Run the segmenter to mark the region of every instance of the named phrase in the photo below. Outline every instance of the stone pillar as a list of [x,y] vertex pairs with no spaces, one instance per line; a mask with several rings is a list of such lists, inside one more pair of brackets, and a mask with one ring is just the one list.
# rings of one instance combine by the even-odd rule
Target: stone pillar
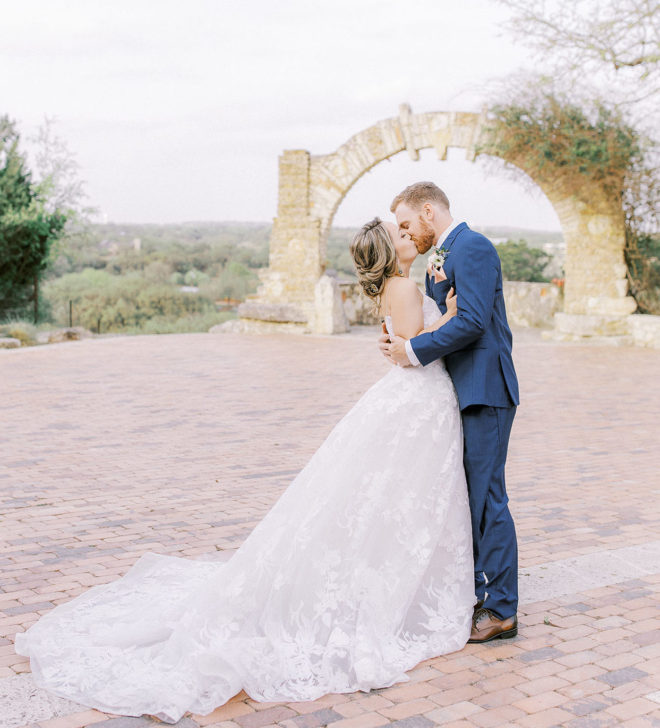
[[337,280],[329,275],[321,275],[315,287],[315,307],[314,314],[310,322],[311,331],[318,334],[337,334],[349,331],[349,324],[344,309],[342,295]]
[[623,214],[619,202],[604,200],[595,189],[592,194],[582,194],[580,199],[574,196],[551,200],[560,220],[566,244],[564,300],[564,312],[555,314],[555,328],[558,339],[577,339],[587,336],[626,336],[628,331],[627,316],[636,310],[636,304],[633,298],[627,295],[628,286],[624,256],[625,232]]
[[283,153],[279,160],[279,189],[278,216],[274,219],[270,242],[269,268],[260,272],[261,283],[255,296],[250,297],[238,308],[239,316],[246,321],[248,330],[258,330],[258,322],[289,324],[285,329],[291,331],[306,331],[315,309],[315,286],[322,272],[320,229],[320,221],[309,215],[310,171],[310,153],[304,150],[288,150]]

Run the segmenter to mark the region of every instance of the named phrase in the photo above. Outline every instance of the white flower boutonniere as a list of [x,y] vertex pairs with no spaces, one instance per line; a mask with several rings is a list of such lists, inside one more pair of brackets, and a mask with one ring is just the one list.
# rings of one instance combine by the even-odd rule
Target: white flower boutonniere
[[440,271],[444,264],[450,252],[443,247],[434,247],[433,252],[431,256],[431,265],[435,271]]

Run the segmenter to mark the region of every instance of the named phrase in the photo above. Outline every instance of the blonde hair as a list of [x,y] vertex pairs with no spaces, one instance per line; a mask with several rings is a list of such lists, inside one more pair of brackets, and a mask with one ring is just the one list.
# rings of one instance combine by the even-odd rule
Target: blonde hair
[[404,203],[417,211],[425,202],[434,202],[443,206],[449,210],[450,204],[446,194],[432,182],[426,181],[411,184],[407,187],[395,197],[390,206],[390,211],[394,213],[399,204]]
[[374,302],[374,310],[378,310],[382,293],[387,279],[397,274],[398,268],[395,246],[384,224],[379,218],[375,217],[371,222],[365,224],[355,236],[351,244],[350,251],[356,270],[359,282],[366,296]]

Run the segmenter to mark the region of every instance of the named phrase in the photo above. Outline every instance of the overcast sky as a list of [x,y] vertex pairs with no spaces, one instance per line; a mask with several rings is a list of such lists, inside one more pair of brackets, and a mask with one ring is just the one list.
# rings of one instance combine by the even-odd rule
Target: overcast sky
[[[479,110],[495,78],[533,65],[528,52],[501,29],[508,12],[492,0],[28,0],[3,5],[0,44],[0,112],[16,120],[24,138],[35,132],[45,116],[57,118],[56,130],[78,160],[90,201],[111,222],[173,222],[195,220],[271,220],[277,208],[277,157],[284,149],[305,148],[318,155],[333,151],[354,134],[382,119],[398,115],[399,103],[410,102],[413,111]],[[476,225],[499,224],[558,230],[557,216],[541,193],[533,194],[501,174],[487,175],[484,163],[466,163],[463,150],[453,150],[448,162],[439,162],[432,150],[424,151],[420,162],[412,162],[404,151],[361,178],[339,208],[334,224],[355,225],[376,214],[387,215],[390,199],[404,186],[418,179],[433,179],[449,194],[455,213]]]

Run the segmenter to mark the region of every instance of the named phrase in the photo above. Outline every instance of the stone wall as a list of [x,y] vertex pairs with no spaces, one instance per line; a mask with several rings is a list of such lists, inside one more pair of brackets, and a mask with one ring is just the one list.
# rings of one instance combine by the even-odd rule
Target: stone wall
[[556,285],[549,283],[543,283],[504,281],[503,290],[508,320],[511,325],[529,327],[552,328],[554,324],[554,314],[562,310],[563,298],[561,289]]
[[350,325],[374,325],[380,323],[380,318],[373,310],[373,302],[362,293],[362,289],[359,283],[353,282],[340,282],[339,287],[343,303],[344,311],[347,319]]
[[656,349],[660,349],[660,316],[642,314],[628,316],[629,330],[633,345]]
[[[562,311],[563,296],[559,288],[551,283],[539,283],[504,281],[504,295],[509,323],[513,326],[534,327],[553,331],[545,334],[557,340],[614,345],[633,345],[660,350],[660,316],[636,314],[625,316],[587,316],[575,317]],[[323,275],[317,285],[315,293],[315,308],[312,327],[300,322],[281,323],[282,313],[271,321],[260,319],[257,315],[253,321],[249,316],[214,327],[214,331],[225,331],[249,333],[307,333],[314,330],[318,333],[340,333],[347,330],[347,323],[353,326],[380,324],[380,317],[373,312],[372,303],[362,292],[360,285],[355,282],[338,282]],[[584,323],[584,329],[577,328],[577,323]],[[338,305],[339,300],[343,305],[343,312]],[[249,303],[245,313],[250,313]]]
[[[504,295],[509,323],[516,326],[552,328],[555,314],[562,308],[562,295],[560,289],[554,284],[504,281]],[[373,313],[371,301],[362,294],[360,284],[350,282],[342,282],[339,286],[347,319],[351,325],[372,325],[380,323],[380,318]],[[424,292],[424,287],[420,284],[420,290]]]

